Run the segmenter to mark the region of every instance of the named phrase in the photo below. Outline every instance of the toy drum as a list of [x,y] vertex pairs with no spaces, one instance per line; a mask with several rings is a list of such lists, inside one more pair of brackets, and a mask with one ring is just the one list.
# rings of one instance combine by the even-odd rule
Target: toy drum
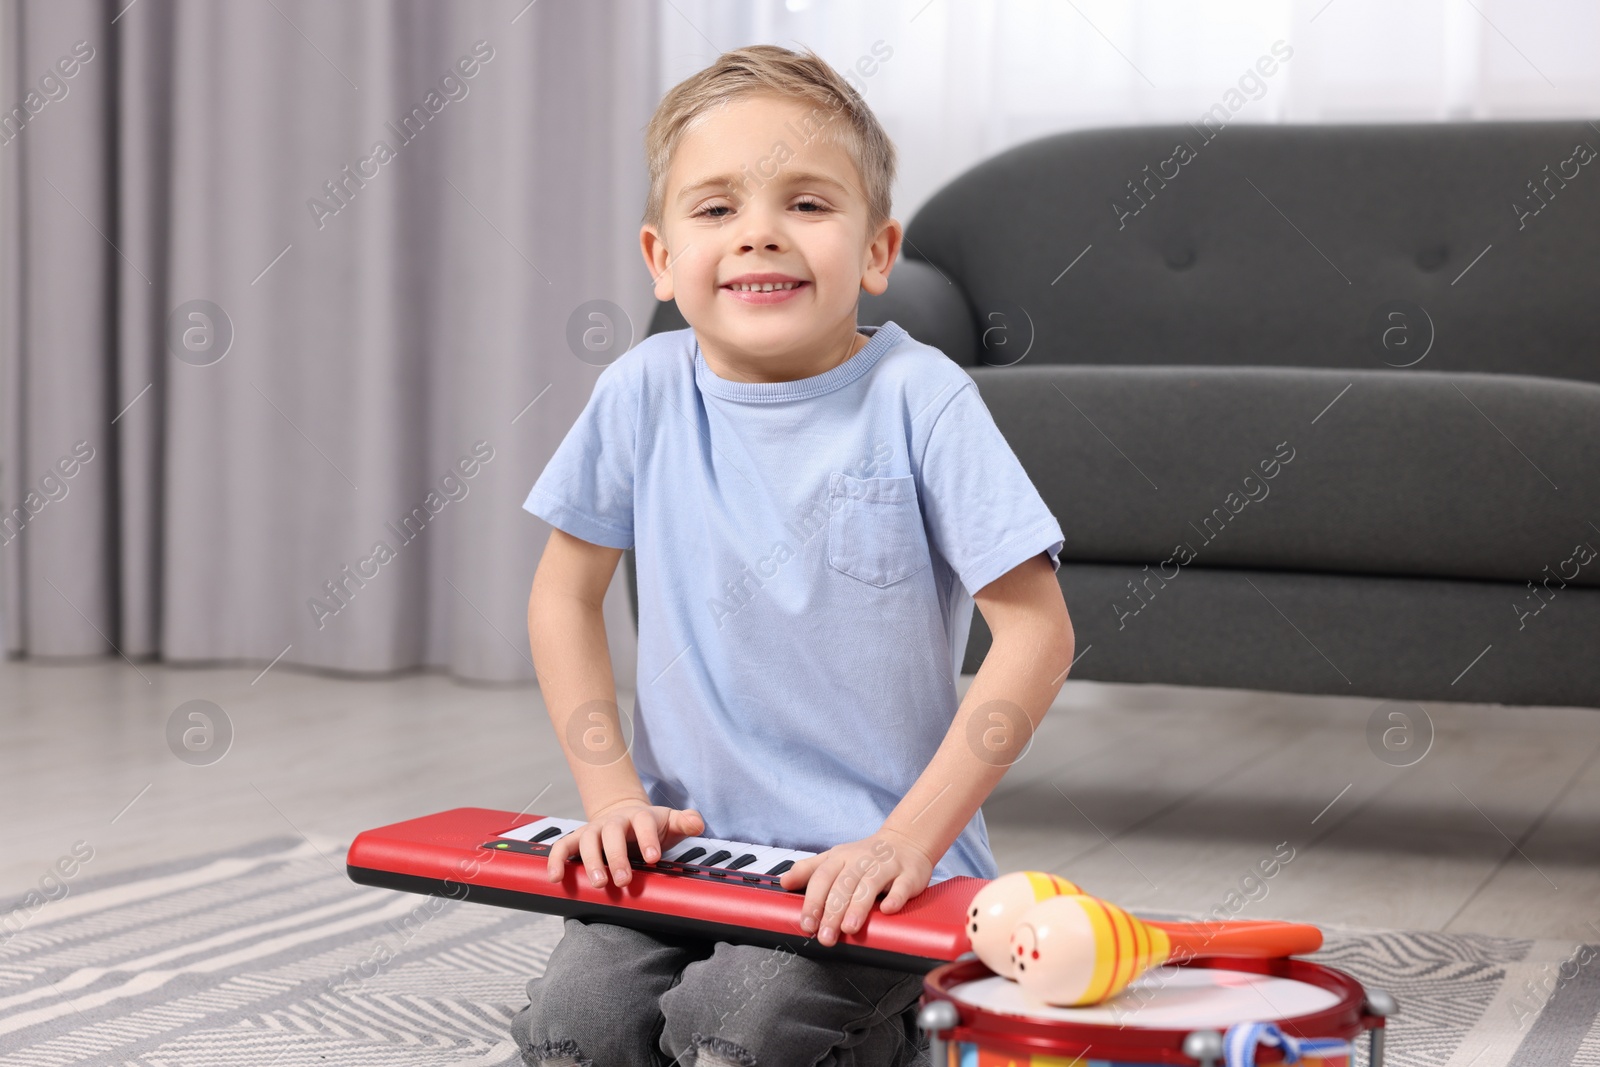
[[1058,1008],[1031,1000],[1017,983],[996,975],[971,954],[927,974],[918,1023],[931,1037],[933,1067],[1145,1067],[1150,1064],[1231,1067],[1297,1062],[1313,1067],[1352,1067],[1355,1042],[1371,1031],[1371,1067],[1382,1067],[1384,1018],[1395,1011],[1393,999],[1381,991],[1367,991],[1351,976],[1329,967],[1295,958],[1259,959],[1200,957],[1149,971],[1116,997],[1096,1006]]

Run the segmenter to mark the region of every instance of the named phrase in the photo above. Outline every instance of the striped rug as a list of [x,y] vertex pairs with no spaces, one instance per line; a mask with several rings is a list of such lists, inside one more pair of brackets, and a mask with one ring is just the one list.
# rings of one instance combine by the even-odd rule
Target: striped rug
[[[521,1063],[507,1035],[510,1018],[526,1002],[525,981],[541,971],[562,928],[556,918],[355,886],[344,877],[342,847],[330,841],[273,839],[242,848],[100,879],[74,878],[66,895],[43,904],[18,898],[0,904],[0,1026],[0,1067],[89,1064],[119,1067],[355,1067],[486,1067]],[[1438,1067],[1523,1067],[1573,1063],[1600,1067],[1600,966],[1595,945],[1475,936],[1331,929],[1320,959],[1397,996],[1402,1014],[1390,1025],[1390,1064]]]

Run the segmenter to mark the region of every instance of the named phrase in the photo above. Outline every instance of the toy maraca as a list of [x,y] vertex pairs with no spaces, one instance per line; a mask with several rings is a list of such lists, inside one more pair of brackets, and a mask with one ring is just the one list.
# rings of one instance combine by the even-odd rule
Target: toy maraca
[[1162,923],[1139,920],[1114,905],[1094,897],[1080,894],[1055,896],[1035,904],[1022,916],[1012,935],[1013,976],[1030,996],[1052,1006],[1074,1006],[1099,1003],[1121,992],[1144,971],[1172,959],[1203,954],[1271,958],[1311,953],[1322,946],[1322,932],[1312,925],[1277,922],[1199,923]]
[[1011,935],[1022,915],[1040,901],[1062,894],[1077,894],[1082,892],[1076,884],[1051,874],[1034,871],[1019,871],[1003,875],[990,882],[974,896],[968,910],[967,934],[973,950],[990,970],[1007,977],[1015,977],[1012,968]]

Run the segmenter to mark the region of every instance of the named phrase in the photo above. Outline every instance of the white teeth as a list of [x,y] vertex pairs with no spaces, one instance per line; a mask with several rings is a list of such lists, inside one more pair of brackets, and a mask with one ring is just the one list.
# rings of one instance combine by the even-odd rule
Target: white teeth
[[786,283],[734,284],[728,287],[736,291],[749,291],[770,292],[776,290],[788,290],[798,287],[799,282],[790,282]]

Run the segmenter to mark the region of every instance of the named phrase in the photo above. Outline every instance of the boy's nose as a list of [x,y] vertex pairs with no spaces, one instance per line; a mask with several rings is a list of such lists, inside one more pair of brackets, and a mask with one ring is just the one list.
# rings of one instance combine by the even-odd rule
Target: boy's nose
[[739,215],[737,222],[739,243],[742,250],[749,251],[760,248],[772,251],[781,250],[785,243],[780,232],[778,220],[770,209],[754,205],[746,205]]

